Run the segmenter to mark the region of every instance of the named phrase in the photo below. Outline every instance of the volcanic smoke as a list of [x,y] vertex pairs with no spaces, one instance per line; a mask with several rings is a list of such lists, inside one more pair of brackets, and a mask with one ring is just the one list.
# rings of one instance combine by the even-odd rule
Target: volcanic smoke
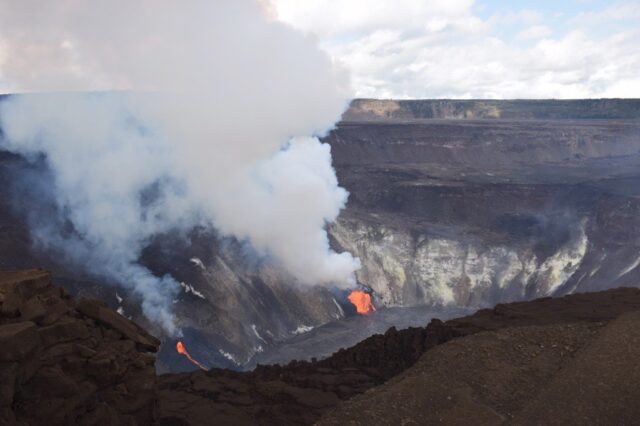
[[112,283],[125,287],[141,299],[144,314],[174,336],[178,329],[170,307],[180,287],[172,275],[157,276],[139,262],[143,249],[157,235],[175,231],[184,236],[195,227],[214,227],[223,235],[249,242],[263,258],[289,272],[296,284],[347,287],[354,284],[354,273],[360,262],[350,254],[331,251],[325,227],[336,219],[349,194],[337,184],[329,146],[318,141],[339,118],[351,96],[346,75],[318,47],[315,39],[271,19],[259,0],[179,2],[167,0],[131,0],[43,2],[38,0],[0,1],[1,82],[11,91],[52,92],[56,94],[14,96],[0,103],[0,148],[19,154],[32,163],[46,163],[47,173],[38,180],[25,181],[15,198],[47,199],[51,209],[31,209],[27,202],[20,212],[28,219],[34,243],[66,256],[66,260]]
[[178,353],[184,356],[192,363],[197,366],[201,369],[205,371],[208,371],[208,369],[190,355],[182,341],[178,340],[176,344],[176,349]]

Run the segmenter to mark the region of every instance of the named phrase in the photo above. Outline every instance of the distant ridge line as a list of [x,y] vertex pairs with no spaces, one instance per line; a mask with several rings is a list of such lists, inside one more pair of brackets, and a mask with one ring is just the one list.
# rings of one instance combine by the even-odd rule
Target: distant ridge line
[[534,120],[611,119],[640,120],[640,99],[583,99],[561,100],[529,99],[507,100],[462,100],[444,99],[398,100],[354,99],[343,115],[342,121],[373,121],[429,119],[489,119]]

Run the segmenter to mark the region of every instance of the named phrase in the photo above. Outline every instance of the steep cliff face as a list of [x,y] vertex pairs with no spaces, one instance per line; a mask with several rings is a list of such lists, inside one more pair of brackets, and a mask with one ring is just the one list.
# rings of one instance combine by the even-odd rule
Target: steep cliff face
[[390,101],[356,100],[336,129],[325,139],[331,146],[340,181],[351,193],[349,207],[330,231],[336,246],[357,254],[364,265],[357,278],[374,289],[377,302],[389,306],[432,304],[472,306],[623,285],[634,285],[640,275],[638,256],[640,173],[640,102],[636,100],[541,101]]
[[532,295],[551,295],[574,274],[579,267],[587,251],[588,242],[583,223],[577,224],[575,234],[546,257],[536,253],[534,242],[525,242],[507,245],[499,242],[490,243],[467,235],[443,235],[415,234],[408,229],[398,228],[387,228],[385,223],[368,223],[361,221],[342,219],[332,230],[332,234],[342,247],[358,255],[363,265],[358,274],[359,280],[373,288],[378,302],[386,306],[446,305],[465,306],[482,306],[501,301],[526,299]]
[[[385,101],[355,100],[339,125],[323,139],[330,144],[339,180],[351,193],[347,208],[329,229],[332,246],[339,251],[348,250],[362,259],[359,281],[373,289],[377,307],[405,307],[462,308],[486,306],[501,302],[640,283],[640,100],[533,101]],[[140,260],[159,276],[169,273],[183,284],[172,305],[190,351],[205,364],[238,369],[254,365],[257,359],[283,360],[293,355],[306,359],[362,337],[361,331],[378,332],[380,325],[368,328],[357,321],[343,321],[354,313],[343,292],[300,287],[281,269],[255,254],[247,245],[205,229],[195,229],[187,235],[162,234],[149,243]],[[98,297],[160,336],[160,331],[142,317],[138,298],[75,266],[68,266],[58,254],[32,244],[25,215],[37,212],[46,214],[48,204],[40,183],[50,184],[44,159],[25,159],[0,151],[0,268],[48,267],[73,294]],[[174,371],[194,368],[174,351],[175,340],[167,338],[159,353],[158,371]],[[379,318],[384,327],[392,320],[411,325],[399,315]],[[312,346],[315,331],[320,336],[334,335],[335,339],[316,339],[323,352]],[[282,350],[288,341],[297,346],[305,350]]]
[[384,119],[404,119],[408,120],[429,119],[514,119],[520,120],[537,119],[637,119],[640,114],[640,102],[636,99],[589,99],[567,100],[463,100],[440,99],[434,100],[393,100],[357,99],[352,102],[350,107],[343,116],[343,121],[376,121]]

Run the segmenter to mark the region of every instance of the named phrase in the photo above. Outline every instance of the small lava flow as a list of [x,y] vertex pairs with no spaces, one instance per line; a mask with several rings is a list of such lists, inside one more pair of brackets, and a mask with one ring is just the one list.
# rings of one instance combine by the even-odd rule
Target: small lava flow
[[178,340],[176,344],[176,349],[178,353],[184,356],[192,363],[197,366],[201,369],[208,372],[208,368],[203,365],[192,357],[187,350],[183,342],[179,340]]
[[376,310],[373,304],[371,299],[371,295],[367,292],[362,290],[353,290],[348,297],[349,301],[355,306],[358,313],[361,314],[368,314],[373,312]]

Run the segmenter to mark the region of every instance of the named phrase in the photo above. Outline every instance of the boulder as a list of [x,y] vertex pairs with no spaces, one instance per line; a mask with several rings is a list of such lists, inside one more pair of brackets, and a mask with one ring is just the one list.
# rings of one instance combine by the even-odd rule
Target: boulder
[[[6,363],[0,363],[0,407],[11,405],[13,401],[14,389],[18,371],[18,362],[8,362]],[[2,424],[1,420],[0,424]]]
[[46,349],[43,354],[42,357],[45,363],[57,363],[63,360],[76,352],[74,343],[62,343],[60,344],[54,345]]
[[46,307],[46,311],[44,319],[42,321],[42,325],[50,325],[56,322],[70,311],[73,307],[66,301],[59,300]]
[[24,322],[0,325],[0,361],[15,361],[24,359],[29,354],[38,346],[40,342],[36,326],[33,322],[28,321]]
[[20,308],[21,319],[25,321],[39,322],[44,319],[46,312],[44,305],[38,297],[34,297],[23,304]]
[[30,353],[27,357],[20,361],[20,367],[17,378],[19,384],[25,383],[30,380],[43,365],[41,353],[42,348],[39,344],[32,353]]
[[63,398],[70,397],[76,394],[78,390],[78,385],[74,380],[65,374],[60,365],[42,367],[26,385],[22,387],[21,398],[26,399],[40,399],[49,395],[55,395]]
[[0,292],[8,293],[13,292],[18,293],[23,299],[29,299],[35,295],[45,291],[51,287],[51,274],[46,270],[33,269],[35,270],[17,271],[3,271],[0,277]]
[[142,349],[153,352],[157,351],[160,344],[160,341],[147,333],[139,326],[115,312],[105,307],[98,302],[85,299],[81,299],[76,306],[77,310],[86,316],[102,323],[116,330],[121,333],[129,339],[140,345]]
[[87,338],[89,334],[87,327],[82,321],[72,319],[68,319],[57,323],[56,324],[38,329],[38,333],[44,346],[47,347],[60,343]]
[[0,386],[0,425],[64,425],[68,424],[89,425],[146,425],[157,424],[157,391],[154,364],[156,358],[147,351],[156,349],[159,342],[135,324],[127,320],[97,301],[83,301],[76,311],[74,301],[61,290],[51,284],[49,274],[44,271],[0,272]]
[[25,303],[24,299],[20,295],[16,293],[11,289],[10,291],[4,294],[4,300],[0,309],[0,313],[2,316],[11,318],[16,317],[20,314],[20,307]]

